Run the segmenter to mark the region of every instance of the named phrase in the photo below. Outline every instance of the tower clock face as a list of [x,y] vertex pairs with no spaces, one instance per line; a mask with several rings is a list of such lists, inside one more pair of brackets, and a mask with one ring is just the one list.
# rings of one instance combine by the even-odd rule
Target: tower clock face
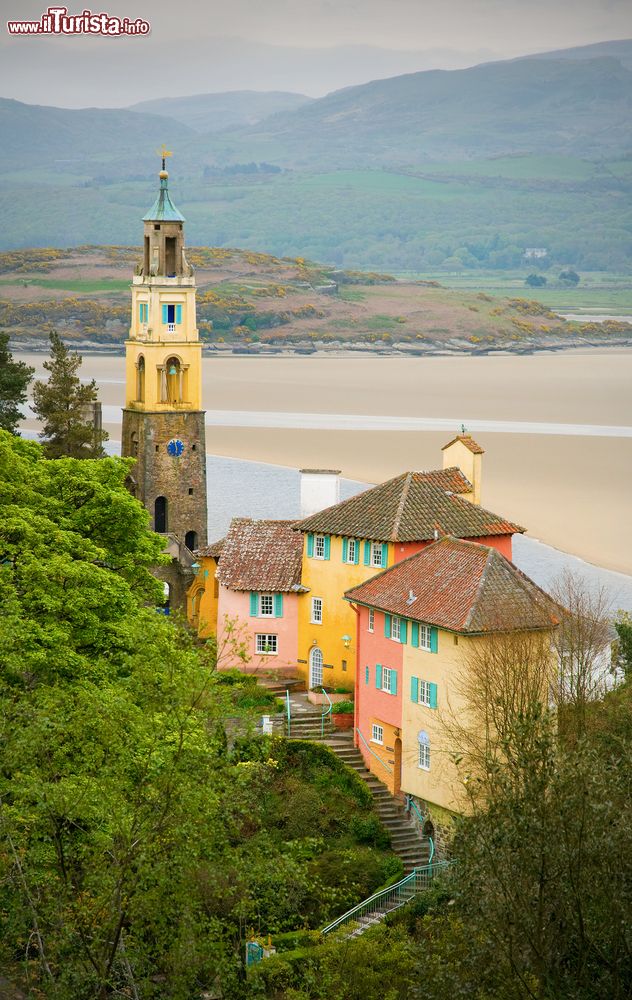
[[173,457],[179,457],[183,454],[184,448],[183,442],[179,439],[173,439],[168,442],[167,446],[167,450],[169,454]]

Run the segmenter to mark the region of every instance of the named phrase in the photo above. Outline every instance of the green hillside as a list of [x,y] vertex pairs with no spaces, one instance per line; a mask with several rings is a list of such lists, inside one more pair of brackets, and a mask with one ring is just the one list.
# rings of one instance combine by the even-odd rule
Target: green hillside
[[164,98],[141,102],[131,106],[130,111],[161,115],[172,118],[201,133],[215,132],[227,128],[246,126],[252,125],[273,114],[292,110],[313,100],[305,95],[286,92],[231,91],[233,92],[204,94],[173,98]]

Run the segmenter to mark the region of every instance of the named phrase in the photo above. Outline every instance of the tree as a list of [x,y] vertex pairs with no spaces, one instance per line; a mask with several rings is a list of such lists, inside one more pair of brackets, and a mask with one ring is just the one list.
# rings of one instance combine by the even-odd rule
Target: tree
[[561,284],[570,287],[574,287],[578,285],[581,279],[577,272],[572,269],[566,269],[560,273],[559,280]]
[[46,455],[51,458],[71,457],[76,458],[95,458],[104,456],[103,443],[108,437],[106,432],[94,425],[93,406],[97,399],[97,387],[94,379],[87,385],[82,384],[77,373],[83,360],[78,353],[70,352],[54,330],[50,335],[51,359],[43,363],[50,376],[48,382],[36,381],[33,388],[34,410],[44,425],[40,437],[44,443]]
[[536,274],[537,273],[532,273],[527,276],[525,280],[525,284],[530,287],[544,287],[547,283],[547,279],[545,276]]
[[17,425],[24,415],[19,409],[27,400],[27,389],[35,370],[22,362],[15,361],[8,349],[9,335],[4,332],[0,331],[0,428],[13,434],[17,434]]

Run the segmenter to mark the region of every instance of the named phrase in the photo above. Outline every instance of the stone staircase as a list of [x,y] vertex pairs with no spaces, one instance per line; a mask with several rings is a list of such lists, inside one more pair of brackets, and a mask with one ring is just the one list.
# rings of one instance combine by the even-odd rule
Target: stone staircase
[[347,766],[351,767],[367,785],[372,794],[378,815],[390,834],[392,850],[402,859],[405,875],[415,868],[429,863],[429,842],[420,836],[418,829],[408,817],[401,803],[391,795],[386,786],[367,769],[361,753],[353,744],[351,737],[340,734],[325,737],[324,742]]

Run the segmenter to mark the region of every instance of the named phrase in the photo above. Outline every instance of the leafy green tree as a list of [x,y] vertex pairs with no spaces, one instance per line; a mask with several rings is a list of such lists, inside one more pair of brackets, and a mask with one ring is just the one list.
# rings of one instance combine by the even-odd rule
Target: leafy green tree
[[623,671],[629,683],[632,678],[632,615],[628,612],[620,611],[615,618],[614,625],[617,634],[616,647],[616,654],[617,664]]
[[581,279],[577,272],[572,269],[566,269],[560,273],[559,278],[560,283],[569,287],[576,287],[579,283]]
[[547,283],[547,279],[545,276],[536,274],[537,273],[532,273],[527,276],[525,280],[525,284],[530,287],[544,287]]
[[0,428],[13,434],[17,434],[17,425],[24,415],[20,408],[27,400],[27,389],[35,370],[23,362],[15,361],[8,349],[9,335],[4,332],[0,331]]
[[77,374],[83,358],[77,353],[69,351],[55,330],[50,335],[51,359],[43,363],[50,376],[48,382],[36,381],[33,388],[34,409],[44,426],[40,436],[44,444],[47,456],[51,458],[71,457],[78,458],[97,458],[104,455],[103,444],[108,437],[105,431],[95,427],[91,405],[97,401],[97,387],[94,379],[88,384],[82,384]]

